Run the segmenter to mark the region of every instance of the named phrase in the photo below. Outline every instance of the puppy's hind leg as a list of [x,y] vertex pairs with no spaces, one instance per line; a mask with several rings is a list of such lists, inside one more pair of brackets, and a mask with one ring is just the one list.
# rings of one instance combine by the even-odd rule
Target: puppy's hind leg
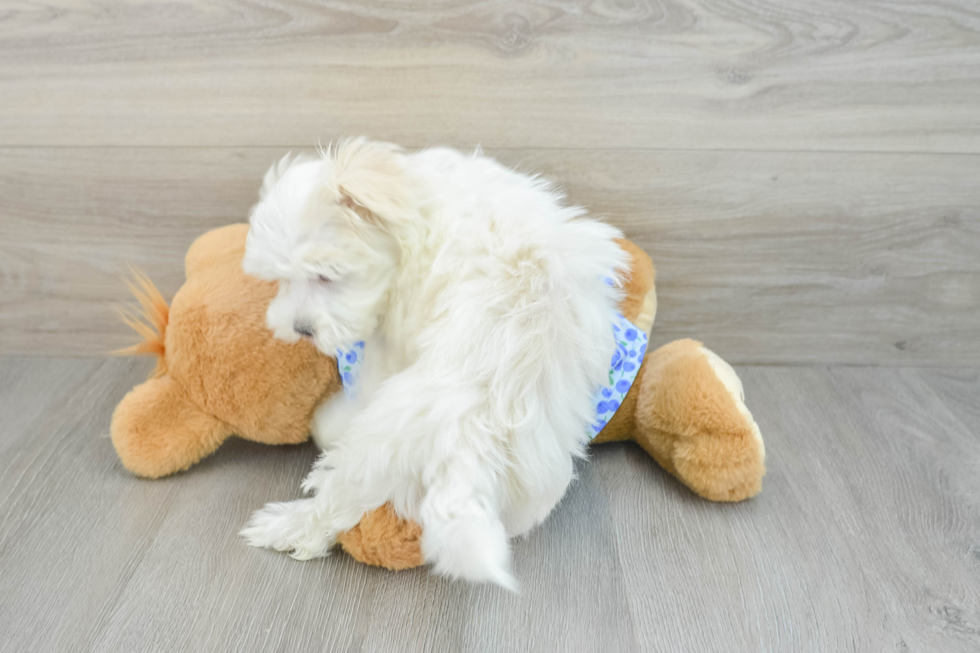
[[493,457],[463,446],[452,447],[452,452],[428,470],[426,476],[430,478],[419,512],[420,521],[423,527],[422,550],[426,561],[433,563],[435,572],[476,582],[492,582],[512,591],[517,591],[518,585],[510,570],[510,550],[507,533],[499,515],[497,482],[500,470],[495,473]]
[[512,591],[517,591],[518,585],[510,570],[510,553],[507,535],[503,525],[486,498],[477,496],[464,498],[435,495],[431,492],[422,506],[422,518],[423,528],[422,549],[425,560],[434,563],[434,570],[438,573],[475,582],[492,582]]

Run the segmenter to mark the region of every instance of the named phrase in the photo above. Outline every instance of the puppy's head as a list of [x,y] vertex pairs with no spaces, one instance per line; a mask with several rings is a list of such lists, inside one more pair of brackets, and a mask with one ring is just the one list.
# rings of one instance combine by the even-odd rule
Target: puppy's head
[[267,323],[276,337],[290,342],[309,336],[321,351],[332,356],[338,347],[346,347],[369,336],[377,326],[400,256],[398,233],[418,214],[415,190],[409,178],[404,154],[393,145],[354,139],[331,148],[315,159],[284,159],[271,168],[264,179],[259,202],[252,211],[243,266],[245,273],[278,283],[279,289],[267,312]]

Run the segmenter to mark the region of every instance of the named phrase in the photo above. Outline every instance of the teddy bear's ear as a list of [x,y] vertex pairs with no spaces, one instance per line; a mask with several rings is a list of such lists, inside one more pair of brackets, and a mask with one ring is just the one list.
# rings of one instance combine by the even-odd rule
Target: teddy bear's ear
[[149,478],[157,478],[185,470],[211,453],[232,433],[231,427],[214,417],[206,414],[186,398],[169,374],[138,385],[124,397],[114,412],[110,429],[112,441],[123,465],[136,475]]
[[185,257],[185,274],[188,279],[199,271],[219,261],[225,260],[230,256],[237,255],[239,259],[244,251],[249,225],[245,223],[237,223],[214,229],[199,236],[191,245]]

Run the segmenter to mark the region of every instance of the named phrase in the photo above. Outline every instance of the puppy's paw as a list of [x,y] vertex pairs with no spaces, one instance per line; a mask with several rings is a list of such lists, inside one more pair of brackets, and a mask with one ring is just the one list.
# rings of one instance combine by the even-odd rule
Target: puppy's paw
[[288,552],[296,559],[306,560],[327,555],[333,542],[328,529],[321,524],[314,506],[313,499],[305,499],[291,502],[267,504],[265,508],[255,512],[246,526],[240,531],[240,535],[252,546]]
[[267,326],[272,330],[274,338],[292,344],[299,342],[301,338],[300,334],[297,333],[291,325],[284,325],[277,323],[273,323],[270,317],[267,321]]

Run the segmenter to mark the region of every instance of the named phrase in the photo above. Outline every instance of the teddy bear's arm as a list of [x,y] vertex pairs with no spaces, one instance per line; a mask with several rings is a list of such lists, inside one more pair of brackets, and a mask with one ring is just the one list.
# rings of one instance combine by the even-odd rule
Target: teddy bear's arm
[[185,470],[217,449],[220,444],[232,434],[232,428],[211,415],[205,414],[187,398],[169,375],[165,374],[137,386],[127,394],[114,411],[110,429],[112,441],[119,457],[125,467],[136,475],[148,478],[157,478]]
[[399,518],[390,504],[385,505],[363,516],[358,525],[338,536],[338,542],[345,551],[359,562],[392,570],[404,570],[422,565],[424,561],[421,551],[421,527],[416,523]]

